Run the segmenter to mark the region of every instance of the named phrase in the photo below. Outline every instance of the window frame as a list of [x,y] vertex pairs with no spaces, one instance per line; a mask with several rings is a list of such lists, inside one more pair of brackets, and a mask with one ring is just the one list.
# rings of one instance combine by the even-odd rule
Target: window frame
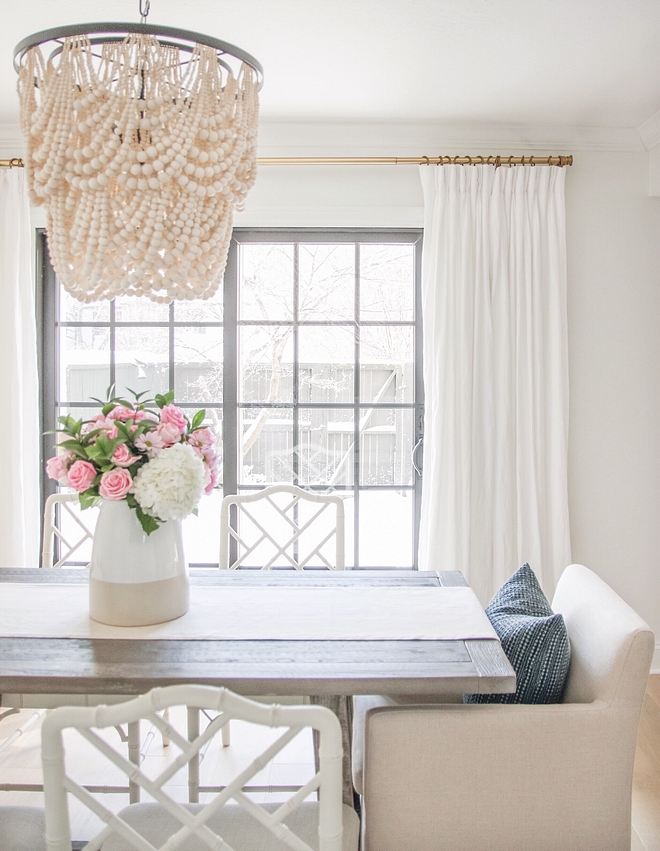
[[[360,440],[358,412],[362,409],[394,409],[411,410],[413,415],[413,447],[418,447],[423,437],[424,399],[422,364],[421,281],[422,229],[290,228],[235,228],[232,235],[223,285],[223,321],[197,324],[218,326],[223,328],[223,402],[204,405],[222,410],[223,432],[223,494],[232,494],[260,488],[255,484],[239,484],[238,443],[239,416],[242,409],[271,407],[292,409],[295,445],[299,410],[316,408],[340,408],[352,410],[354,415],[354,471],[352,484],[338,486],[336,490],[353,492],[354,529],[359,530],[360,492],[370,490],[392,491],[408,490],[413,496],[413,533],[412,570],[418,569],[418,549],[421,496],[421,476],[413,466],[411,485],[360,485]],[[405,243],[412,246],[414,254],[414,312],[412,323],[367,320],[317,323],[325,325],[335,324],[356,328],[354,363],[355,373],[353,402],[337,404],[302,402],[298,399],[298,347],[294,344],[293,379],[293,403],[263,403],[239,402],[239,328],[245,325],[259,325],[259,321],[238,320],[240,247],[252,243],[285,243],[294,245],[294,275],[297,283],[297,251],[300,244],[354,244],[356,248],[355,279],[356,309],[359,302],[359,244]],[[369,403],[360,400],[359,329],[364,326],[384,326],[410,323],[414,330],[413,368],[414,376],[414,396],[411,403]],[[40,372],[42,432],[53,429],[58,406],[59,344],[60,317],[57,280],[48,254],[46,230],[40,228],[37,232],[38,314],[41,318],[38,340]],[[114,382],[115,360],[114,330],[118,327],[151,326],[169,327],[169,386],[174,390],[174,329],[177,325],[194,326],[195,322],[175,320],[171,305],[168,321],[115,323],[112,303],[109,322],[96,322],[97,327],[110,327],[110,383]],[[57,490],[57,483],[45,477],[45,460],[52,452],[52,435],[44,434],[42,441],[42,501]],[[354,534],[353,569],[389,569],[378,565],[359,565],[359,534]],[[296,308],[292,323],[295,339],[299,327]],[[327,490],[327,485],[305,485],[308,490]],[[198,408],[197,403],[183,403],[182,407]],[[96,403],[88,402],[83,407],[96,407]],[[297,468],[294,454],[294,477]]]

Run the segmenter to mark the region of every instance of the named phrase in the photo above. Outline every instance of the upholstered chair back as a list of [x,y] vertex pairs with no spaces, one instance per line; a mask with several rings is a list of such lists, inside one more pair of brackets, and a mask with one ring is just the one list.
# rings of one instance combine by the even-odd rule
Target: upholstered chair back
[[627,706],[639,714],[654,649],[654,635],[644,621],[605,583],[594,573],[581,565],[573,564],[565,570],[558,584],[552,605],[554,611],[563,614],[571,643],[571,663],[564,698],[565,703],[589,703],[597,699],[608,705]]

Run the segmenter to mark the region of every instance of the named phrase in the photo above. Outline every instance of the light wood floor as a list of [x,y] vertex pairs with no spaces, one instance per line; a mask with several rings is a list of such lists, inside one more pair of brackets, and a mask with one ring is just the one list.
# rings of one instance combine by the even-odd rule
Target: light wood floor
[[[642,711],[634,771],[632,807],[632,851],[660,851],[660,674],[650,677]],[[11,746],[0,753],[0,783],[41,783],[39,721]],[[268,773],[255,781],[263,784],[298,783],[308,779],[313,760],[311,738],[297,737],[279,756]],[[248,735],[239,722],[232,722],[232,747],[225,749],[216,741],[204,761],[213,766],[214,775],[254,757],[252,752],[255,746],[264,746],[263,732],[255,738],[254,727]],[[82,746],[80,752],[80,762],[86,766],[84,781],[90,783],[113,783],[106,773],[97,769]],[[43,805],[43,796],[38,793],[0,793],[0,804],[22,804]],[[89,838],[94,820],[81,811],[78,815],[72,814],[72,826],[75,838]],[[158,736],[149,737],[146,733],[144,752],[146,757],[160,761],[168,758]],[[32,711],[26,711],[3,720],[0,726],[0,742],[28,718]],[[175,777],[172,782],[180,787],[174,791],[178,800],[185,800],[185,777]],[[113,799],[111,809],[119,809],[128,803],[125,795],[111,795],[104,798]]]
[[660,675],[650,676],[644,703],[640,724],[635,763],[632,806],[633,842],[632,847],[633,851],[660,851]]

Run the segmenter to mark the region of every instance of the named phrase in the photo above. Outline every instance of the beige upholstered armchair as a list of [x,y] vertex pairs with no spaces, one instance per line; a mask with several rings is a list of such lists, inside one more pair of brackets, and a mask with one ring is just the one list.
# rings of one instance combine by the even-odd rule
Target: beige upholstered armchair
[[354,783],[363,797],[364,851],[591,851],[630,851],[632,774],[639,717],[654,647],[654,635],[644,621],[595,574],[579,564],[565,570],[553,599],[553,610],[563,613],[571,642],[572,660],[563,704],[549,705],[394,705],[386,698],[356,698],[356,723],[354,739]]

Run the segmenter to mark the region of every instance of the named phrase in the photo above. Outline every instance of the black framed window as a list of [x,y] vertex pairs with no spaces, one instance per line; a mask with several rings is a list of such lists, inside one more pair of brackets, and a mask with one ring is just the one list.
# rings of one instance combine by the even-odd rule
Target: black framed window
[[[41,237],[42,316],[41,355],[44,430],[53,427],[57,416],[67,413],[87,417],[111,383],[122,394],[129,389],[154,393],[174,390],[176,403],[187,409],[206,408],[210,426],[217,432],[222,459],[222,489],[200,503],[200,517],[186,521],[186,551],[192,565],[217,565],[219,503],[223,494],[253,491],[276,482],[288,482],[319,491],[335,490],[344,495],[347,539],[346,564],[351,568],[416,567],[420,480],[413,470],[412,452],[423,427],[419,285],[421,258],[421,231],[395,231],[235,229],[223,286],[212,300],[161,305],[132,297],[84,305],[70,298],[59,285],[48,260],[44,233]],[[52,436],[44,442],[45,458],[52,453]],[[44,479],[44,493],[52,492],[54,483]]]

